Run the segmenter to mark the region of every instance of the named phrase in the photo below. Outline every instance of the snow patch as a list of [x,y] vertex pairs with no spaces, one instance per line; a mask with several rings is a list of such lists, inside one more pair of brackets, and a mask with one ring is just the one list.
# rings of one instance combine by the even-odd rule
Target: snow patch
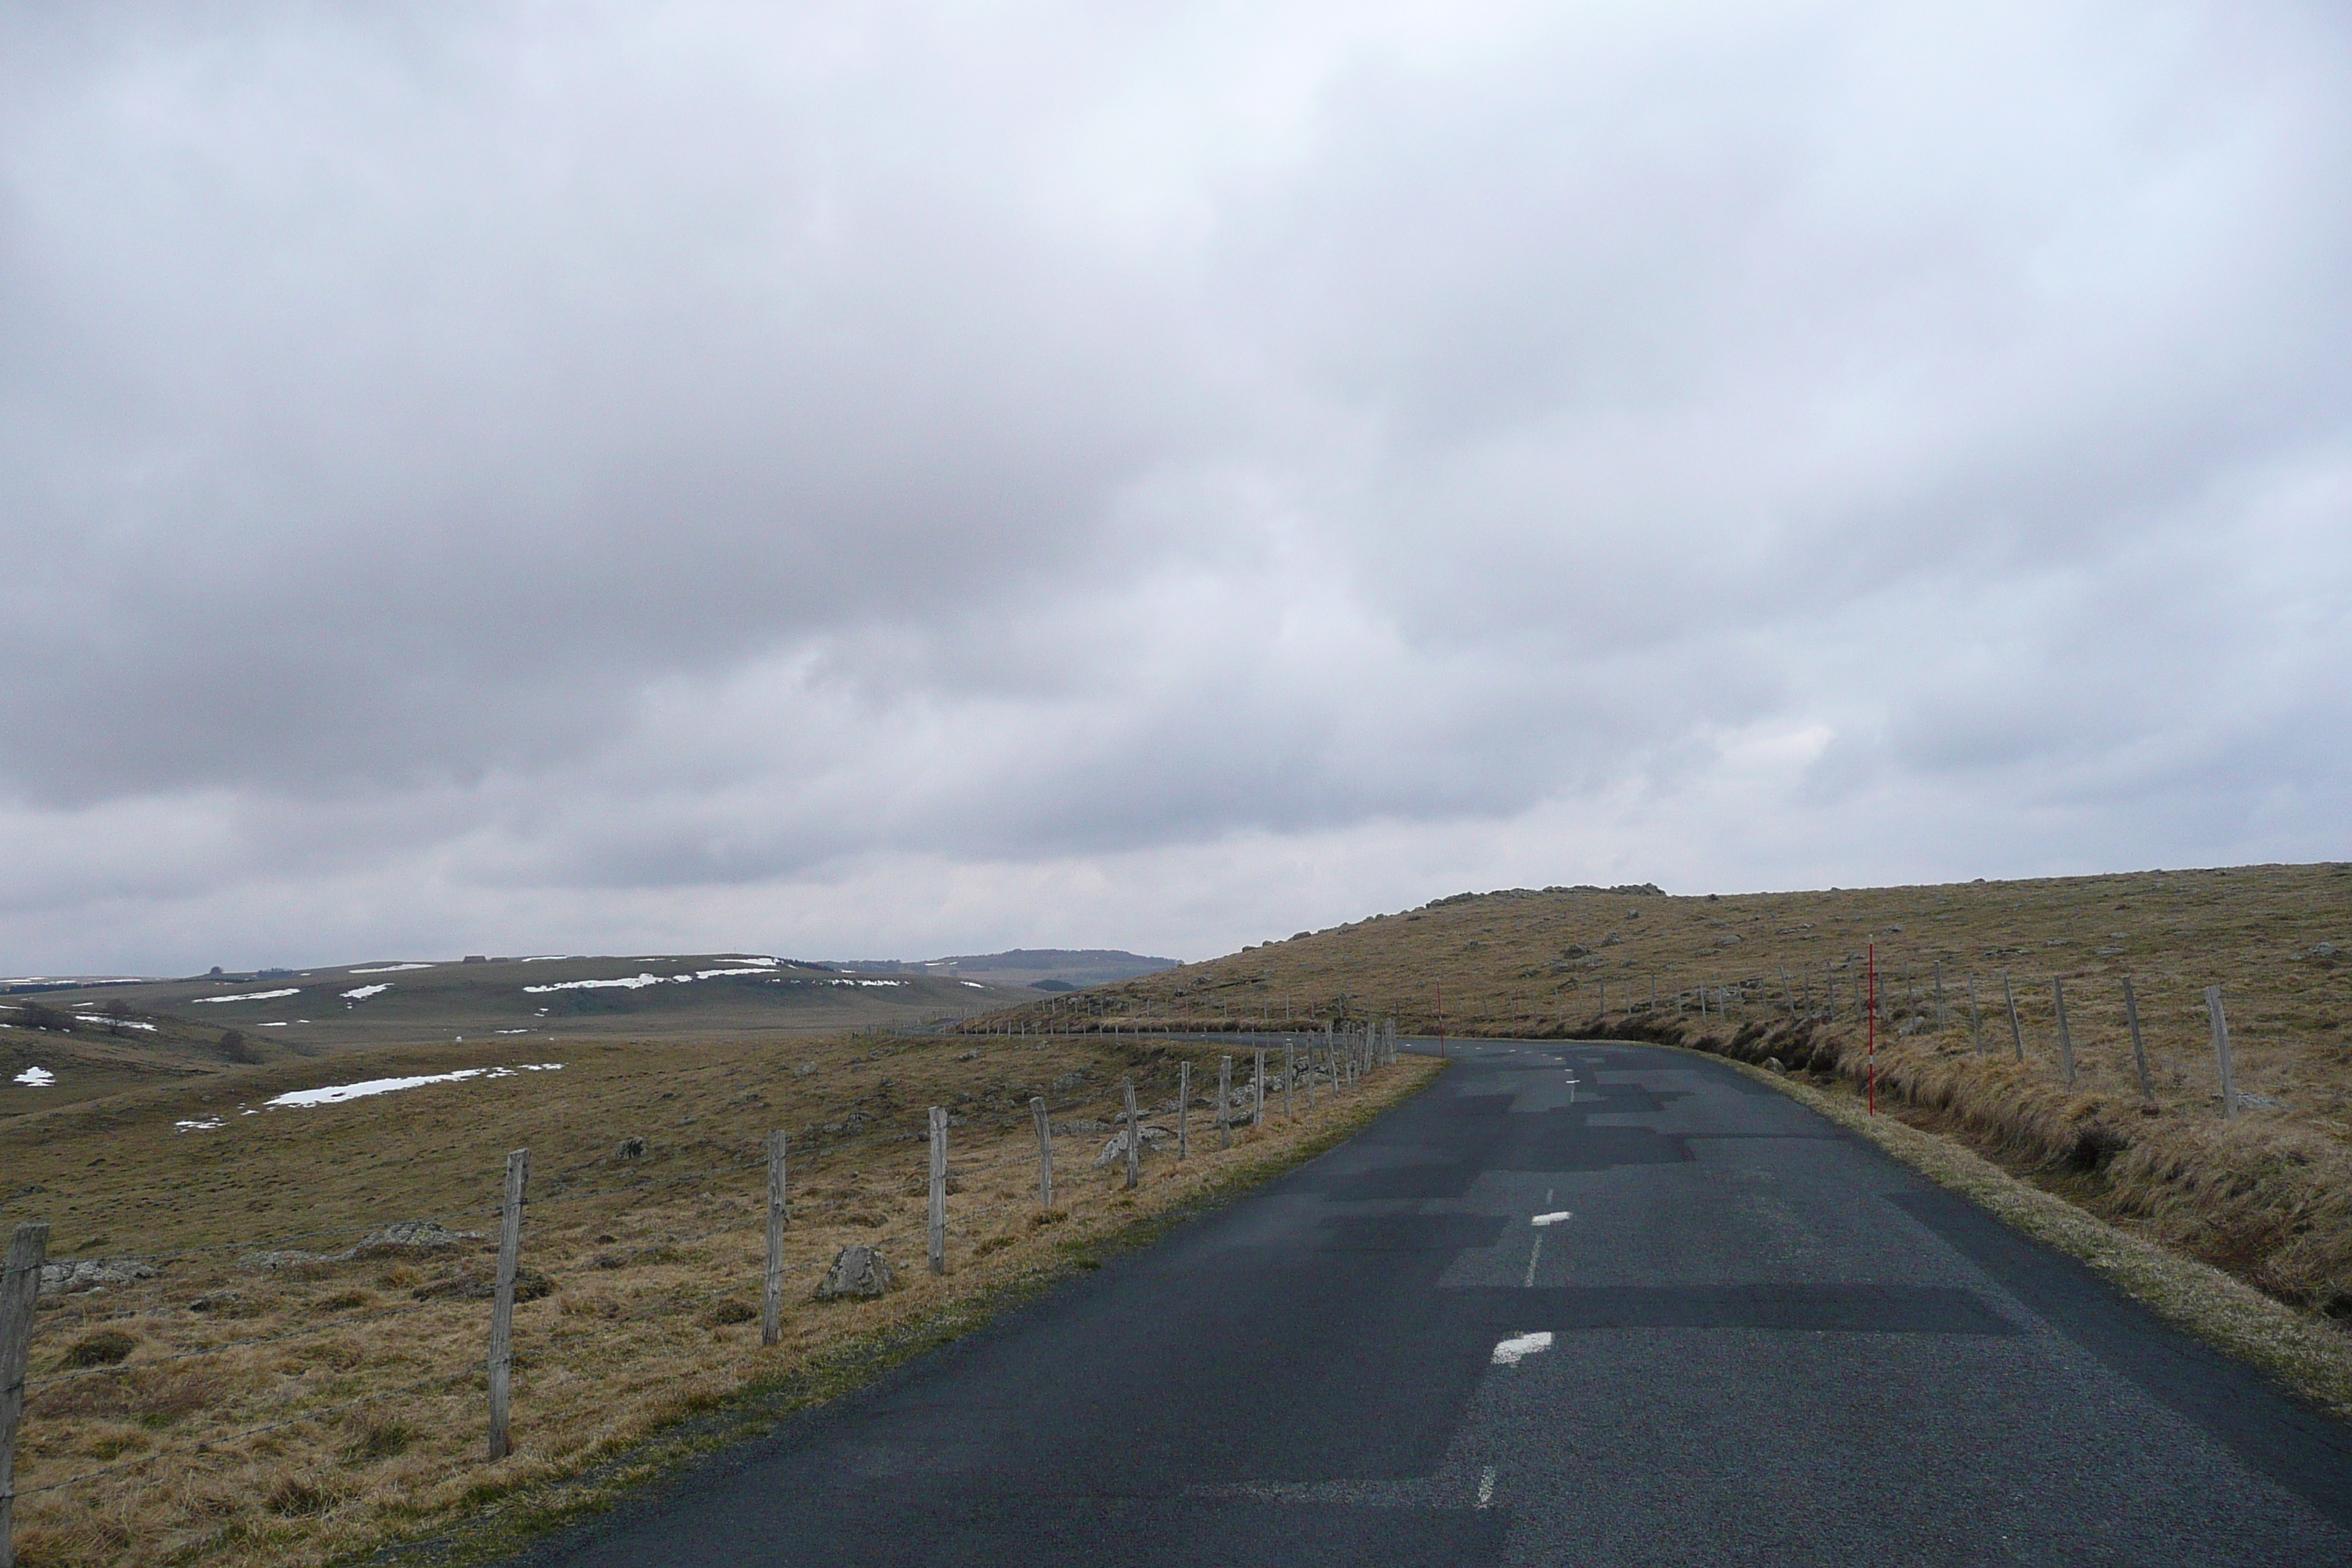
[[299,994],[300,988],[286,988],[257,993],[234,994],[192,999],[192,1005],[242,1002],[274,999]]
[[446,1073],[368,1080],[284,1093],[265,1102],[265,1108],[300,1107],[332,1104],[431,1084],[480,1079],[485,1081],[511,1077],[520,1072],[554,1071],[562,1069],[562,1063],[542,1063],[488,1068],[461,1069]]
[[174,1126],[176,1131],[186,1131],[216,1130],[224,1126],[224,1120],[217,1115],[199,1120],[184,1120],[175,1121]]
[[76,1021],[79,1022],[152,1031],[157,1028],[156,1024],[125,1019],[119,1020],[103,1015],[75,1015]]
[[343,998],[353,1002],[362,1001],[378,994],[392,988],[390,983],[380,983],[352,989],[341,993]]
[[425,963],[403,963],[385,965],[354,968],[348,971],[349,974],[355,975],[430,969],[437,965]]
[[55,1076],[46,1068],[36,1066],[28,1068],[15,1077],[13,1081],[19,1085],[34,1088],[48,1087],[55,1082]]

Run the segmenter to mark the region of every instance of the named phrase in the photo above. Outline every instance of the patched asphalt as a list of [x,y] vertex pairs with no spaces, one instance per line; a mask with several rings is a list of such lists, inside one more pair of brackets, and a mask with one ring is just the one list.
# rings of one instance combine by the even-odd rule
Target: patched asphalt
[[1870,1144],[1719,1062],[1638,1044],[1457,1043],[1445,1078],[1342,1147],[830,1405],[795,1417],[520,1559],[531,1564],[2352,1564],[2352,1429],[2168,1327],[2089,1271],[1911,1173]]

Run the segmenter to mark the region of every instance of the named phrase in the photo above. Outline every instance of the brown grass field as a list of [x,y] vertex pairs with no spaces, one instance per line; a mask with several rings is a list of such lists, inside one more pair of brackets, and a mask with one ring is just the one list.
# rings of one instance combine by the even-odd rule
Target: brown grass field
[[[1411,1058],[1286,1123],[1276,1114],[1223,1152],[1213,1124],[1214,1047],[1094,1037],[987,1041],[838,1037],[696,1043],[504,1041],[377,1052],[142,1089],[0,1121],[1,1221],[50,1220],[53,1258],[152,1258],[153,1279],[40,1300],[17,1479],[19,1561],[26,1564],[316,1563],[404,1538],[459,1532],[458,1558],[512,1543],[510,1531],[595,1500],[659,1464],[646,1442],[762,1393],[766,1415],[837,1389],[1076,1267],[1142,1222],[1277,1169],[1416,1089],[1437,1067]],[[340,1255],[385,1223],[428,1218],[488,1235],[508,1149],[533,1154],[516,1337],[513,1457],[485,1462],[488,1241],[263,1264],[258,1249]],[[1123,1164],[1095,1170],[1124,1076],[1172,1130],[1178,1063],[1194,1062],[1191,1158],[1152,1154],[1138,1192],[1123,1190]],[[763,1349],[757,1319],[764,1225],[761,1139],[784,1129],[793,1147],[783,1342]],[[429,1085],[334,1105],[261,1109],[269,1095],[326,1083],[546,1061],[562,1069]],[[952,1107],[949,1272],[924,1271],[925,1108]],[[877,1245],[897,1269],[900,1289],[878,1301],[818,1304],[811,1293],[835,1250],[850,1241]],[[1056,1125],[1056,1213],[1040,1224],[1030,1094],[1047,1097]]]
[[[2325,863],[1795,893],[1671,897],[1643,890],[1517,890],[1458,898],[1256,947],[1212,962],[1027,1008],[1024,1016],[1066,1027],[1234,1026],[1295,1017],[1392,1014],[1412,1031],[1504,1037],[1622,1036],[1685,1043],[1759,1063],[1772,1058],[1823,1085],[1858,1086],[1874,1065],[1886,1107],[1917,1125],[1949,1133],[2130,1231],[2228,1270],[2290,1305],[2352,1324],[2352,865]],[[2222,987],[2243,1113],[2225,1121],[2202,989]],[[1871,1058],[1859,1005],[1866,949],[1874,942],[1885,1000],[1885,1034]],[[2153,1108],[2142,1106],[2125,1017],[2122,982],[2132,977],[2153,1081]],[[2064,1082],[2052,981],[2063,981],[2077,1076]],[[2004,1004],[2004,975],[2017,998],[2021,1063]]]

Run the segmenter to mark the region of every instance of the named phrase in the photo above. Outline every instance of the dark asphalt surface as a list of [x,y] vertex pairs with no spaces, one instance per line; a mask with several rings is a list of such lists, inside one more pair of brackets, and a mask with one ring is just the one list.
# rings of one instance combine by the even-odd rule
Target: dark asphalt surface
[[2278,1392],[2258,1373],[2171,1331],[2077,1263],[2025,1239],[1788,1099],[1717,1062],[1637,1045],[1457,1044],[1450,1074],[1344,1147],[848,1398],[798,1417],[526,1558],[541,1564],[2331,1564],[2352,1563],[2352,1430]]

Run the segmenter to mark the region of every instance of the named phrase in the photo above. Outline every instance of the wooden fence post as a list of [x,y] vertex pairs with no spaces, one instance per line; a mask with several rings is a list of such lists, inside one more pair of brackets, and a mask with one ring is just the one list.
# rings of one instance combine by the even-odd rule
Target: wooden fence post
[[1836,1022],[1836,1013],[1834,978],[1834,966],[1832,961],[1824,958],[1824,1001],[1825,1021],[1832,1023]]
[[782,1130],[772,1131],[767,1140],[767,1231],[762,1306],[762,1344],[772,1346],[780,1342],[782,1297],[783,1244],[788,1220],[787,1194],[787,1134]]
[[2026,1061],[2018,1012],[2009,971],[2004,971],[2002,976],[2009,1021],[2011,1026],[2016,1059],[2021,1064]]
[[2148,1071],[2132,979],[2127,975],[2122,980],[2127,1026],[2132,1042],[2138,1084],[2145,1103],[2152,1107],[2156,1104]]
[[946,1208],[948,1164],[947,1110],[935,1105],[929,1110],[929,1195],[927,1219],[927,1260],[929,1271],[935,1276],[945,1274]]
[[1129,1076],[1123,1080],[1123,1094],[1127,1130],[1125,1184],[1129,1191],[1139,1186],[1141,1147],[1141,1128],[1133,1077]]
[[1223,1149],[1232,1148],[1231,1114],[1231,1079],[1233,1058],[1228,1055],[1221,1057],[1218,1096],[1218,1123]]
[[39,1283],[50,1231],[48,1221],[25,1221],[16,1226],[0,1278],[0,1568],[12,1568],[16,1561],[13,1532],[14,1469],[18,1429],[23,1411],[31,1333],[34,1325]]
[[1937,1016],[1937,1029],[1939,1033],[1948,1028],[1949,1025],[1948,1010],[1947,1006],[1945,984],[1941,963],[1939,958],[1935,963],[1935,995]]
[[2221,1084],[2225,1119],[2233,1119],[2238,1112],[2238,1099],[2234,1085],[2232,1060],[2221,990],[2217,984],[2206,988],[2204,994],[2211,1026],[2211,1037]]
[[1191,1062],[1187,1059],[1180,1064],[1179,1121],[1179,1134],[1178,1155],[1180,1162],[1189,1158],[1189,1113],[1191,1094],[1190,1086]]
[[1254,1051],[1254,1072],[1252,1127],[1262,1127],[1264,1118],[1266,1051],[1261,1045]]
[[1296,1074],[1294,1043],[1286,1037],[1284,1044],[1283,1114],[1286,1122],[1294,1120],[1293,1088]]
[[1051,1125],[1045,1100],[1041,1097],[1032,1097],[1031,1105],[1040,1149],[1039,1188],[1039,1203],[1041,1212],[1051,1210],[1054,1205]]
[[1785,963],[1777,966],[1783,983],[1784,992],[1792,1022],[1798,1017],[1798,1005]]
[[2076,1073],[2064,1004],[2062,977],[2053,975],[2054,1005],[2065,1084],[2071,1088],[2075,1082]]
[[509,1414],[512,1354],[512,1320],[516,1279],[518,1274],[521,1221],[529,1163],[529,1150],[511,1151],[508,1158],[502,1203],[499,1247],[491,1330],[488,1373],[489,1419],[488,1458],[493,1462],[511,1452]]
[[1972,1044],[1975,1054],[1980,1057],[1984,1054],[1980,1013],[1974,988],[1973,975],[1969,974],[1967,979]]

